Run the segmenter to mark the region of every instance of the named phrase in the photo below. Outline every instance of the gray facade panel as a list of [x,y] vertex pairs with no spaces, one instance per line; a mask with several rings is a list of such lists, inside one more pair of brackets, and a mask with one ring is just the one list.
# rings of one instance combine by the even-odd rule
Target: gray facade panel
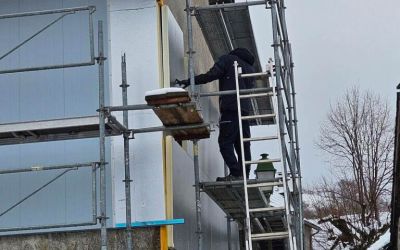
[[[98,106],[98,66],[84,67],[0,75],[0,100],[1,110],[0,123],[4,123],[94,115]],[[91,171],[87,169],[71,171],[5,215],[0,218],[0,227],[34,226],[48,224],[77,223],[91,220]],[[83,62],[90,61],[88,11],[73,15],[69,15],[2,60],[0,60],[0,70],[37,66]],[[87,140],[65,141],[7,146],[0,147],[0,169],[19,168],[41,165],[51,165],[98,161],[98,139]],[[0,176],[0,196],[2,201],[0,205],[0,213],[60,173],[62,171],[43,171],[37,172],[4,175]],[[93,5],[96,5],[96,11],[94,15],[95,47],[97,47],[97,20],[103,20],[105,29],[107,32],[107,1],[30,0],[8,1],[0,0],[0,14],[5,14]],[[0,36],[0,54],[3,54],[61,15],[59,13],[50,15],[26,17],[0,20],[0,29],[4,35]],[[108,180],[107,196],[111,195],[110,180]],[[109,158],[109,143],[107,139],[107,158]],[[111,201],[107,205],[111,211]]]

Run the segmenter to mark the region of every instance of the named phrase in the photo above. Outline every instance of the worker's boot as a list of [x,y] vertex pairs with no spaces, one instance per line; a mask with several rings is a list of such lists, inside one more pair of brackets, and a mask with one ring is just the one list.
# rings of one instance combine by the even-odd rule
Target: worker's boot
[[218,181],[232,181],[243,180],[243,177],[241,176],[235,176],[231,174],[227,175],[229,176],[221,177],[219,177],[215,180]]
[[230,3],[234,3],[234,0],[209,0],[209,4],[212,5],[219,4]]

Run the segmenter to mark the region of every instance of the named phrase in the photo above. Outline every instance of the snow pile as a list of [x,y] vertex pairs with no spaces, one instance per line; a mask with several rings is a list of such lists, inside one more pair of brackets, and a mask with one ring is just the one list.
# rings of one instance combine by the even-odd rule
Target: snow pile
[[282,195],[283,191],[281,188],[275,187],[273,192],[270,197],[270,206],[275,207],[280,207],[285,206],[285,202],[283,194]]
[[187,91],[181,88],[175,87],[171,87],[169,88],[165,88],[157,89],[145,92],[145,96],[163,95],[164,94],[180,92],[187,92]]
[[368,248],[368,250],[379,250],[384,249],[385,246],[390,243],[390,230],[387,230],[377,241]]
[[[369,234],[381,227],[378,226],[376,221],[368,226],[363,226],[359,214],[355,214],[353,215],[349,215],[337,217],[330,216],[320,219],[307,219],[317,225],[323,229],[313,236],[313,249],[319,250],[326,249],[331,249],[331,248],[343,250],[348,249],[353,249],[353,246],[349,244],[351,242],[340,240],[340,242],[337,242],[338,239],[343,239],[346,237],[353,235],[361,239],[362,236],[361,233]],[[388,212],[382,212],[380,215],[382,225],[389,223],[390,213]],[[383,242],[386,237],[388,238],[388,241],[390,237],[386,236],[382,234],[379,240],[383,244],[378,246],[380,247],[374,248],[367,248],[365,249],[372,250],[370,249],[379,250],[388,243]],[[371,246],[375,246],[376,242]]]

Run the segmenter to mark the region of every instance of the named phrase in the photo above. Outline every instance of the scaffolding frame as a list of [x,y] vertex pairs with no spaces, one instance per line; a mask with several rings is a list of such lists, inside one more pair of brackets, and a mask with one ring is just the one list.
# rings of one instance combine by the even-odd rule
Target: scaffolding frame
[[98,168],[99,162],[90,162],[88,163],[81,163],[65,165],[45,166],[34,166],[30,168],[8,169],[0,170],[0,175],[9,174],[21,173],[46,171],[55,170],[63,170],[63,171],[44,184],[40,186],[32,192],[12,205],[8,208],[0,213],[0,217],[6,214],[16,207],[36,194],[55,181],[69,172],[75,170],[82,168],[91,167],[91,198],[92,220],[90,221],[78,223],[60,224],[45,225],[41,226],[17,227],[10,227],[6,228],[2,227],[0,228],[0,232],[22,231],[27,230],[49,229],[56,228],[68,227],[91,226],[97,224],[97,178],[96,173]]
[[[303,217],[301,191],[301,178],[297,121],[292,55],[291,46],[289,42],[286,28],[284,0],[260,1],[251,1],[243,3],[222,4],[218,5],[198,7],[193,6],[191,0],[186,0],[188,52],[188,73],[190,80],[191,97],[194,101],[198,101],[199,97],[229,95],[236,94],[236,90],[232,91],[220,91],[213,93],[196,93],[194,77],[194,53],[192,18],[195,14],[196,9],[205,8],[221,9],[239,6],[265,5],[267,9],[271,9],[273,36],[273,45],[276,70],[275,77],[277,85],[276,89],[278,98],[279,114],[279,126],[283,136],[286,130],[289,138],[289,151],[283,142],[283,152],[287,157],[286,161],[292,177],[292,182],[294,189],[293,193],[295,197],[293,204],[293,218],[296,218],[295,231],[298,236],[297,249],[303,249]],[[98,66],[99,88],[99,143],[100,159],[95,168],[100,170],[100,214],[97,218],[101,225],[101,250],[107,250],[106,204],[105,147],[105,120],[115,111],[123,111],[123,124],[122,133],[124,138],[125,186],[127,242],[128,249],[132,249],[131,221],[130,214],[131,208],[130,193],[131,175],[129,171],[130,160],[129,155],[129,140],[134,138],[134,134],[161,131],[168,131],[208,125],[210,124],[179,126],[171,128],[163,127],[157,127],[133,129],[129,129],[128,125],[127,112],[131,110],[137,110],[150,109],[151,107],[145,104],[135,105],[128,105],[127,92],[126,59],[125,54],[121,61],[122,77],[122,85],[121,83],[123,101],[122,106],[105,107],[104,78],[104,63],[106,59],[104,55],[103,32],[102,20],[98,22],[98,57],[94,56],[93,20],[92,15],[96,8],[92,6],[82,8],[66,9],[35,12],[20,13],[21,17],[28,16],[59,13],[63,13],[62,17],[81,10],[89,10],[90,52],[90,61],[81,63],[53,65],[0,71],[1,74],[85,66],[93,65],[97,62]],[[203,248],[202,237],[200,186],[199,168],[198,139],[193,139],[193,163],[195,179],[196,224],[197,244],[199,250]],[[59,20],[56,19],[42,30],[12,49],[11,53]],[[253,89],[247,93],[256,93],[263,94],[272,88],[263,89]],[[227,218],[227,228],[229,232],[228,246],[230,249],[230,218]],[[0,19],[17,17],[13,14],[0,16]],[[52,225],[56,227],[64,227],[68,225]],[[69,172],[76,167],[66,168]],[[42,229],[46,227],[36,227],[35,229]],[[237,91],[243,94],[247,91]],[[287,113],[284,107],[288,108]],[[5,54],[2,58],[9,55]]]
[[0,20],[15,18],[27,17],[45,15],[58,14],[62,14],[61,16],[55,19],[14,47],[2,55],[0,57],[0,61],[17,50],[37,36],[61,20],[68,15],[69,15],[84,11],[88,11],[88,22],[89,36],[90,58],[88,61],[76,63],[63,64],[47,65],[36,67],[30,67],[11,69],[4,70],[0,70],[0,74],[4,74],[24,72],[45,70],[66,68],[77,67],[90,66],[95,64],[94,45],[93,17],[93,14],[96,10],[95,6],[86,6],[82,7],[68,8],[60,9],[28,12],[11,14],[0,15]]
[[[274,58],[275,64],[275,69],[270,69],[271,76],[275,72],[276,89],[278,114],[277,113],[281,145],[283,169],[292,179],[293,197],[289,202],[289,197],[286,197],[288,204],[290,201],[290,214],[287,214],[289,222],[293,223],[295,238],[295,244],[291,248],[300,250],[304,248],[304,233],[301,174],[299,149],[299,144],[297,120],[297,114],[293,70],[294,66],[291,47],[288,37],[285,14],[285,5],[284,0],[275,0],[249,1],[238,3],[219,4],[206,6],[193,6],[191,0],[186,0],[186,5],[188,52],[189,57],[188,66],[188,71],[190,82],[190,88],[194,97],[198,96],[196,93],[194,75],[194,61],[193,57],[194,53],[192,23],[192,17],[196,15],[196,10],[207,9],[218,9],[222,17],[221,10],[226,8],[245,7],[260,5],[265,5],[265,8],[271,11]],[[199,180],[195,170],[196,204],[197,232],[198,249],[202,250],[201,219],[201,207],[198,188]],[[197,159],[194,159],[194,167],[198,166]],[[289,140],[289,146],[286,145],[286,134]],[[238,100],[241,91],[237,91]],[[251,78],[258,74],[252,74]],[[247,185],[244,185],[245,190]],[[226,25],[224,21],[225,30]]]
[[[106,119],[114,119],[104,109],[105,104],[104,63],[106,59],[104,55],[103,32],[103,24],[101,20],[98,21],[98,57],[95,57],[94,48],[93,14],[96,9],[94,6],[85,6],[83,7],[69,8],[50,10],[29,12],[1,15],[0,20],[4,19],[46,15],[57,14],[61,14],[61,16],[52,21],[0,57],[0,61],[11,54],[56,23],[68,15],[83,11],[88,11],[89,38],[90,60],[85,62],[48,65],[36,67],[30,67],[1,70],[0,74],[5,74],[56,69],[89,66],[93,65],[97,62],[98,66],[99,88],[99,144],[100,158],[99,162],[93,163],[78,163],[70,165],[54,166],[34,166],[30,168],[18,169],[11,169],[0,171],[0,174],[9,174],[33,171],[54,170],[59,170],[64,169],[64,171],[13,205],[1,214],[0,216],[5,214],[48,186],[62,176],[70,171],[83,167],[92,166],[92,220],[88,222],[65,224],[58,224],[27,227],[0,228],[0,232],[48,229],[54,228],[75,227],[93,225],[97,225],[97,218],[101,225],[101,250],[107,250],[107,233],[106,220],[108,219],[106,215],[106,185],[105,164],[106,166],[105,155]],[[99,167],[100,171],[100,216],[97,215],[97,192],[96,171]],[[123,131],[127,130],[120,127]],[[51,141],[51,137],[50,139],[46,141]]]

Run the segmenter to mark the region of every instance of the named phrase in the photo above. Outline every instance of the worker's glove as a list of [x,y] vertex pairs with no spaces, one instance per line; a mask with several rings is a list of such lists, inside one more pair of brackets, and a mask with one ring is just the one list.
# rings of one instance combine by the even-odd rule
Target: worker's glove
[[175,85],[176,87],[187,88],[190,84],[189,80],[180,80],[176,79],[175,81]]

